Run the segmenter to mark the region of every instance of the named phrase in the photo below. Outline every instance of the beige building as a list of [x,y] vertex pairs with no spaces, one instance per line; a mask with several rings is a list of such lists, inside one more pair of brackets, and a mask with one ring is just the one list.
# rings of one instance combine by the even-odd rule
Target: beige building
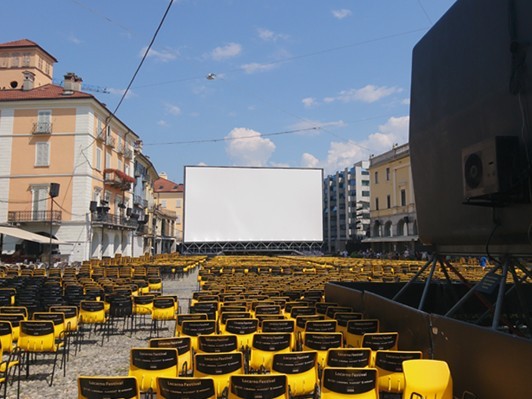
[[[132,218],[135,146],[139,138],[129,127],[112,115],[106,107],[92,95],[82,91],[82,79],[73,73],[65,74],[63,87],[52,83],[54,64],[57,60],[37,44],[28,40],[0,44],[0,224],[8,224],[33,233],[50,234],[62,242],[57,249],[64,260],[79,261],[91,258],[111,257],[116,254],[133,255],[133,241],[140,239],[133,234],[137,227],[137,220]],[[4,241],[4,253],[11,253],[16,248],[29,257],[43,257],[48,251],[43,245],[12,237]],[[52,199],[49,192],[53,182],[59,184],[58,196]]]
[[175,183],[167,179],[166,173],[160,173],[160,178],[154,182],[153,186],[155,202],[161,222],[160,235],[159,239],[162,253],[175,251],[177,246],[182,242],[183,234],[183,209],[184,185]]
[[416,243],[418,239],[415,203],[410,162],[409,147],[408,143],[400,146],[396,146],[389,151],[371,158],[369,167],[371,199],[370,204],[370,238],[363,241],[371,243],[375,252],[388,253],[392,252],[404,255],[406,250],[411,255],[416,248]]

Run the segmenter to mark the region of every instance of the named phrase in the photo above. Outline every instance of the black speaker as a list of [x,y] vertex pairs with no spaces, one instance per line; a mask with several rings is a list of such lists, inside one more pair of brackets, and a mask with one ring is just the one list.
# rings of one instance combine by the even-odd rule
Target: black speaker
[[90,212],[96,212],[97,208],[97,202],[95,201],[91,201],[90,204],[89,208]]
[[59,183],[50,183],[49,193],[50,197],[54,198],[58,196],[59,195],[60,185]]

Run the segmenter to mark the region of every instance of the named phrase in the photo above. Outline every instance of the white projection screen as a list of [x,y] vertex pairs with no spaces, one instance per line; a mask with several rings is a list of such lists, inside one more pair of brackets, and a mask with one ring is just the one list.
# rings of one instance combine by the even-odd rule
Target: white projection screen
[[184,243],[245,242],[323,242],[322,213],[322,189],[323,169],[277,168],[185,166]]

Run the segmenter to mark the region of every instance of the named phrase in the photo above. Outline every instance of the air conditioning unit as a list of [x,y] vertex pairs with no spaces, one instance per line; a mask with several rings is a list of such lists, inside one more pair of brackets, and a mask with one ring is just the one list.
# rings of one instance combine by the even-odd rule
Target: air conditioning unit
[[462,149],[463,194],[466,202],[477,200],[487,200],[497,202],[508,202],[519,191],[523,181],[519,181],[523,171],[519,169],[519,139],[514,136],[497,136]]

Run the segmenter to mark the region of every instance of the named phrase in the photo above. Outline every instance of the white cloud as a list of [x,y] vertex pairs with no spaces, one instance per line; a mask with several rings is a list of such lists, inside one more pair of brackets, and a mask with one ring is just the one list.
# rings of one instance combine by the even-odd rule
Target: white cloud
[[307,108],[310,108],[317,105],[316,99],[312,97],[308,97],[303,99],[302,100],[303,105]]
[[251,74],[260,72],[264,72],[272,70],[278,67],[280,65],[276,63],[266,63],[262,64],[258,63],[249,63],[247,64],[241,65],[241,67],[244,71],[246,73]]
[[169,126],[168,122],[164,120],[159,120],[157,123],[157,125],[164,127],[165,127]]
[[234,57],[240,54],[242,50],[241,45],[237,43],[231,42],[224,46],[220,46],[211,51],[210,55],[214,60],[218,61]]
[[288,38],[288,36],[284,34],[276,33],[270,30],[262,28],[258,28],[257,31],[259,38],[264,41],[270,41],[275,42],[275,41]]
[[179,106],[168,103],[165,103],[164,105],[166,113],[170,114],[174,116],[179,116],[181,113],[182,112]]
[[402,91],[402,89],[395,87],[380,86],[380,87],[373,85],[369,84],[361,88],[357,89],[342,90],[339,94],[335,99],[342,102],[346,103],[356,101],[371,103],[375,102],[383,98]]
[[226,146],[226,153],[235,165],[248,166],[265,166],[276,148],[275,144],[269,139],[261,137],[260,133],[248,128],[234,128],[225,138],[228,140]]
[[68,41],[70,42],[77,45],[81,44],[83,42],[80,39],[73,34],[71,34],[70,36],[69,34]]
[[352,165],[361,160],[368,160],[370,153],[377,155],[392,149],[394,144],[402,144],[408,141],[408,136],[409,116],[402,116],[400,117],[391,117],[383,124],[379,126],[377,131],[371,134],[365,139],[360,141],[350,140],[343,142],[331,142],[328,150],[326,159],[319,160],[311,154],[306,153],[302,155],[302,165],[307,166],[320,167],[324,168],[326,174],[330,174],[336,171]]
[[410,98],[403,98],[405,99],[401,100],[401,104],[404,105],[410,105]]
[[301,166],[303,167],[312,168],[319,167],[319,159],[309,153],[303,153],[301,157]]
[[[178,58],[180,54],[178,50],[167,48],[159,51],[151,48],[148,53],[147,58],[153,58],[157,60],[162,62],[166,62],[174,60]],[[146,53],[147,47],[143,47],[139,54],[142,57]]]
[[[109,88],[108,87],[108,91],[112,94],[121,96],[124,95],[125,91],[125,89]],[[130,89],[128,91],[126,96],[125,99],[129,99],[137,96],[135,92],[134,92]]]
[[339,9],[335,10],[330,11],[335,18],[340,20],[352,15],[352,14],[351,10],[347,9]]
[[200,162],[196,165],[199,166],[208,166],[208,164],[204,162]]

